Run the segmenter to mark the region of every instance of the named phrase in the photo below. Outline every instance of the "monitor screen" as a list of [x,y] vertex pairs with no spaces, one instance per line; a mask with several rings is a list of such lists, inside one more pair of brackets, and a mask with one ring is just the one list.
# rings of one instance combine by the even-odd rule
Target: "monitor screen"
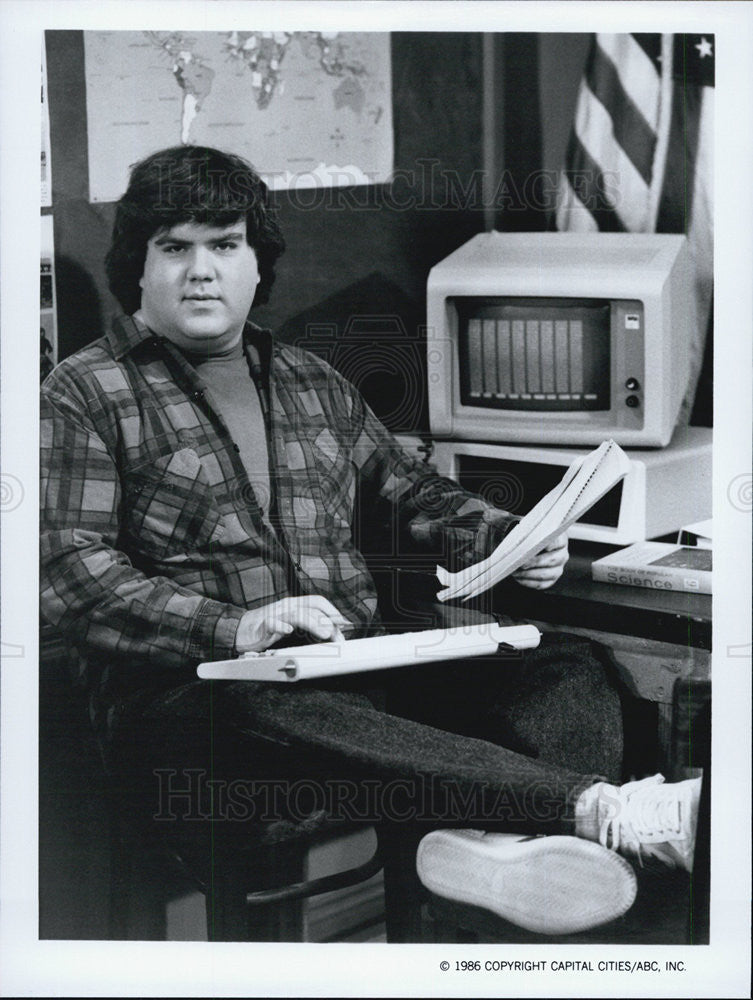
[[[457,299],[461,401],[465,405],[514,410],[559,411],[607,410],[610,406],[610,387],[611,304],[604,300],[497,297]],[[636,324],[640,324],[640,303],[635,302]]]

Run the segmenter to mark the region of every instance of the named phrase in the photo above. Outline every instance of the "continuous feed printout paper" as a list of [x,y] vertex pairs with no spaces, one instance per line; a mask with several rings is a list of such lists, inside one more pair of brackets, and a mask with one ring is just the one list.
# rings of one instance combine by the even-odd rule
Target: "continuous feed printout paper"
[[596,503],[628,473],[631,464],[623,451],[613,440],[608,440],[584,457],[576,459],[569,467],[559,484],[547,494],[520,520],[488,558],[455,574],[437,566],[437,576],[444,589],[437,594],[438,599],[444,601],[456,599],[468,600],[487,590],[525,564],[551,541],[566,530]]

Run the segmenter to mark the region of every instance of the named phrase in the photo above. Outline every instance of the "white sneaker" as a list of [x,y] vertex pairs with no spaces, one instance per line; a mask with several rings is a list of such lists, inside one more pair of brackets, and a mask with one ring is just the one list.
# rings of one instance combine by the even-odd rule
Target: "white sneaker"
[[701,777],[665,785],[663,775],[659,774],[620,786],[600,782],[583,792],[576,805],[576,832],[614,850],[641,860],[644,855],[656,857],[671,867],[680,867],[692,873],[701,785]]
[[486,833],[478,830],[436,830],[421,839],[417,854],[417,872],[422,883],[432,892],[447,898],[485,908],[521,927],[543,934],[565,934],[588,929],[613,920],[627,911],[635,899],[637,887],[634,871],[627,861],[598,844],[568,836],[522,837],[517,834]]

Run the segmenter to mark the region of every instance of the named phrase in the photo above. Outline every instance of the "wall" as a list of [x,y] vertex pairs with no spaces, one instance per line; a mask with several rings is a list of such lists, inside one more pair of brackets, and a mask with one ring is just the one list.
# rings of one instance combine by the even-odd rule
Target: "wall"
[[542,160],[543,169],[557,172],[563,165],[580,83],[592,35],[580,33],[542,33],[539,37],[539,90],[541,102],[542,132],[543,139]]

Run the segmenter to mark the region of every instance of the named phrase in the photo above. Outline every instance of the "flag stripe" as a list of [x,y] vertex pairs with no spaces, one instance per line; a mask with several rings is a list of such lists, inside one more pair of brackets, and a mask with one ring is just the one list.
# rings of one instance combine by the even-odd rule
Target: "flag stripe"
[[713,209],[712,200],[714,169],[714,135],[715,93],[713,88],[704,88],[701,92],[701,106],[699,114],[698,141],[695,162],[695,177],[690,234],[694,242],[699,246],[706,267],[709,283],[713,281]]
[[599,230],[594,218],[579,198],[571,186],[563,170],[559,180],[557,200],[557,228],[561,230],[566,229],[572,232],[595,232]]
[[673,89],[671,121],[665,173],[656,226],[657,231],[668,233],[688,233],[691,223],[695,165],[698,145],[700,115],[702,96],[699,88],[684,86],[678,83]]
[[596,45],[617,68],[622,86],[636,107],[641,109],[641,114],[655,132],[658,127],[658,108],[660,93],[660,75],[655,64],[646,54],[631,35],[597,34]]
[[661,44],[661,35],[657,33],[633,33],[632,37],[656,67],[658,72],[660,68]]
[[656,141],[656,133],[623,87],[616,67],[598,46],[593,48],[590,63],[587,72],[587,80],[590,90],[609,114],[615,139],[625,152],[646,184],[650,184]]
[[713,185],[714,88],[701,88],[701,99],[692,201],[692,215],[689,221],[688,240],[695,279],[695,294],[697,314],[697,333],[690,343],[690,389],[696,385],[704,364],[704,331],[711,331],[713,322],[712,302],[713,292],[713,214],[711,200]]
[[613,206],[604,195],[605,179],[600,167],[590,154],[576,134],[572,132],[568,149],[567,159],[568,166],[565,173],[571,187],[576,191],[580,201],[585,205],[594,218],[600,230],[611,232],[622,232],[626,229]]
[[605,108],[593,95],[587,86],[583,86],[580,100],[576,113],[575,132],[581,144],[602,175],[595,179],[608,205],[616,211],[625,227],[629,229],[638,230],[645,227],[648,218],[649,188],[613,134],[613,121]]

